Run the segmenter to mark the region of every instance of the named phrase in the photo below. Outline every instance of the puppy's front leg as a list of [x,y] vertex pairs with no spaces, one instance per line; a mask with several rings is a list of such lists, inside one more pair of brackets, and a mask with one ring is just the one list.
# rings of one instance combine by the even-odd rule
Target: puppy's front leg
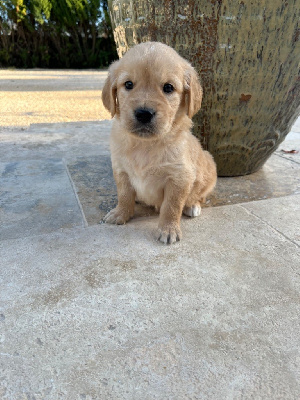
[[135,191],[131,184],[128,176],[126,172],[116,173],[114,171],[114,176],[117,188],[118,199],[118,203],[117,207],[113,209],[103,218],[106,223],[125,224],[134,214],[135,199],[136,195]]
[[166,186],[164,190],[164,199],[160,210],[160,214],[158,227],[156,235],[157,239],[166,244],[171,244],[177,241],[181,240],[182,236],[180,226],[180,221],[183,209],[188,193],[189,186],[184,187],[180,187],[172,181],[168,181]]

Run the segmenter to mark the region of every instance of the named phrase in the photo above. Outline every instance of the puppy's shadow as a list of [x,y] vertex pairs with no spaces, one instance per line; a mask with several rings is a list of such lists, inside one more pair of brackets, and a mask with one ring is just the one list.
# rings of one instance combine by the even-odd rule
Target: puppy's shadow
[[157,216],[160,213],[154,208],[156,207],[149,206],[144,203],[137,200],[136,199],[135,206],[134,218],[141,217]]

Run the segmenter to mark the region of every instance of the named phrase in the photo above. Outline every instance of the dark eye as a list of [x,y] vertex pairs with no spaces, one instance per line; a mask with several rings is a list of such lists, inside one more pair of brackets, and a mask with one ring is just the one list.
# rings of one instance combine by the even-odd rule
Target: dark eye
[[170,93],[174,91],[174,88],[171,84],[167,83],[165,85],[164,83],[163,90],[165,93]]
[[126,81],[125,83],[125,87],[128,91],[129,90],[133,89],[133,85],[134,86],[132,81]]

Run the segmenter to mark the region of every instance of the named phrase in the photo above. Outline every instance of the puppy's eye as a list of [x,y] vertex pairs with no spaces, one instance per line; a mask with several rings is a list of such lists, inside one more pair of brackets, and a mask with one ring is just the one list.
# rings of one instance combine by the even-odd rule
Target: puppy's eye
[[125,83],[125,87],[128,91],[129,90],[133,89],[133,85],[134,86],[132,81],[126,81]]
[[165,93],[170,93],[174,91],[174,89],[173,85],[172,85],[168,83],[166,83],[165,85],[164,83],[163,90]]

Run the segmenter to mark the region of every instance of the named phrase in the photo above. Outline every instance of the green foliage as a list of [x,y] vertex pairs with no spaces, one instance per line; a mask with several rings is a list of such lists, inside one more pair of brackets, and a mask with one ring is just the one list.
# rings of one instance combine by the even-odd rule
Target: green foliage
[[22,68],[32,68],[36,67],[47,68],[94,68],[106,66],[117,57],[108,13],[106,0],[0,0],[0,67],[12,66]]
[[49,0],[34,0],[28,1],[30,0],[25,0],[26,8],[30,10],[30,15],[33,15],[34,18],[37,23],[42,25],[43,23],[49,19],[51,14],[52,4]]

